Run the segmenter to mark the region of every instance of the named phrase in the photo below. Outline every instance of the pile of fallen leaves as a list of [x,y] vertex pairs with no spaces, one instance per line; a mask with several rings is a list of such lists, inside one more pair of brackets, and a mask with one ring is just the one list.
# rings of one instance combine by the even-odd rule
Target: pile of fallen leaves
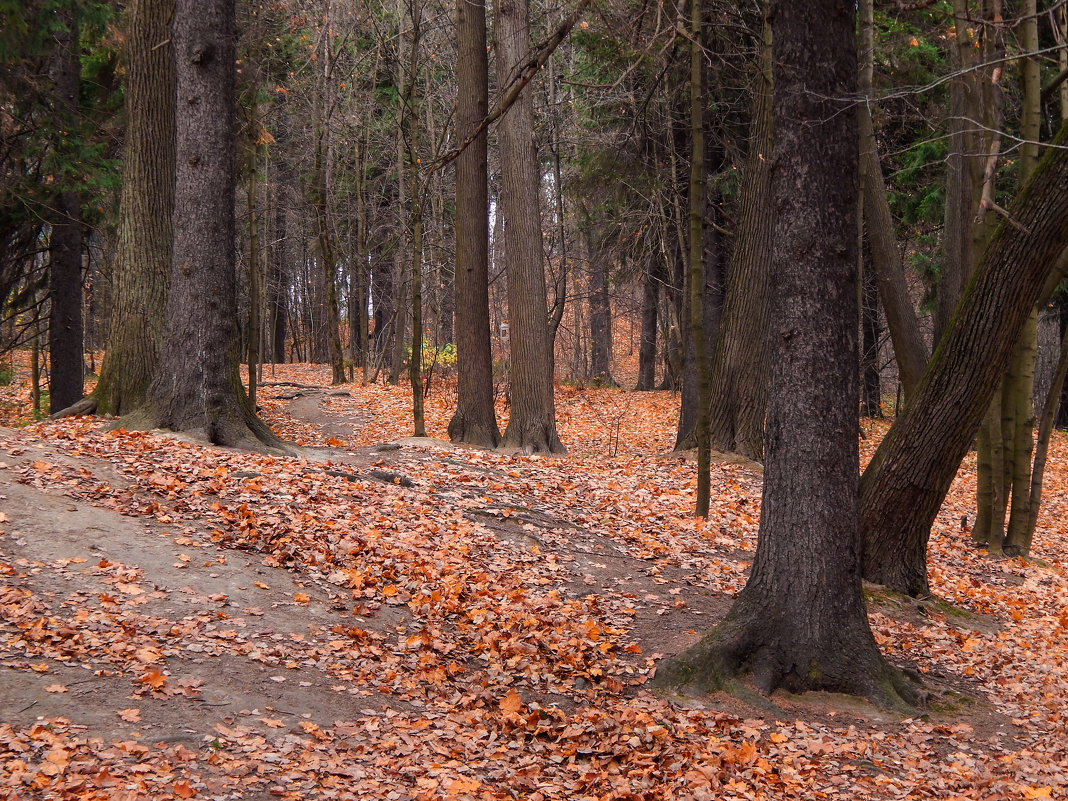
[[[167,600],[180,590],[151,583],[135,560],[76,557],[36,563],[11,557],[12,545],[0,532],[0,670],[47,674],[72,665],[123,684],[130,694],[115,714],[132,733],[105,739],[75,715],[16,725],[6,709],[0,728],[0,798],[750,799],[1055,798],[1068,792],[1068,581],[1064,561],[1067,440],[1058,434],[1052,447],[1047,498],[1033,560],[994,561],[967,545],[958,521],[973,508],[974,468],[966,463],[932,534],[930,578],[939,602],[920,605],[870,589],[873,626],[884,653],[955,691],[918,716],[903,720],[835,696],[773,697],[771,712],[721,694],[707,699],[662,699],[644,689],[659,656],[696,640],[743,585],[755,542],[761,479],[755,466],[724,461],[713,467],[713,509],[708,521],[693,520],[694,464],[664,455],[674,439],[676,395],[560,387],[556,406],[567,458],[507,454],[410,442],[410,389],[355,383],[321,399],[326,427],[288,416],[287,387],[324,387],[329,375],[319,367],[281,366],[259,393],[263,413],[279,433],[327,450],[292,458],[233,453],[151,434],[101,430],[98,419],[73,419],[1,432],[0,459],[21,484],[140,519],[182,550],[175,568],[208,570],[239,558],[290,574],[301,588],[288,603],[310,614],[306,632],[285,635],[258,625],[272,610],[229,605],[226,594],[205,595],[196,614],[170,615]],[[266,666],[279,687],[298,684],[337,698],[335,715],[307,713],[284,720],[268,708],[227,710],[191,742],[153,741],[139,704],[196,705],[204,685],[187,664]],[[443,381],[427,400],[427,432],[443,438],[455,391]],[[73,570],[91,590],[34,591],[41,577]],[[868,452],[886,428],[875,425],[862,445]],[[0,530],[19,524],[0,514]]]

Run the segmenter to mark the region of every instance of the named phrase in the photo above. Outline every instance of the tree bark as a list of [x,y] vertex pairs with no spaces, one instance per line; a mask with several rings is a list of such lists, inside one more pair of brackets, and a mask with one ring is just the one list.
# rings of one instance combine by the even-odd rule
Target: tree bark
[[[1002,220],[971,280],[956,314],[931,359],[914,399],[894,423],[865,472],[861,482],[861,528],[864,540],[864,578],[916,597],[929,593],[926,565],[926,547],[932,523],[1003,374],[1027,318],[1049,279],[1049,272],[1063,248],[1063,233],[1068,227],[1068,153],[1063,149],[1051,148],[1009,210],[1010,220]],[[1068,139],[1067,125],[1054,141],[1062,146]]]
[[[505,256],[508,266],[508,292],[510,321],[511,393],[511,414],[503,439],[504,446],[532,452],[565,453],[556,430],[553,390],[552,356],[548,348],[548,321],[540,219],[538,204],[539,182],[535,159],[532,94],[529,84],[501,119],[499,133],[502,180],[501,202],[497,212],[503,215]],[[506,85],[529,56],[529,25],[527,0],[496,0],[496,45],[499,85]]]
[[235,43],[234,0],[176,0],[172,30],[176,78],[176,158],[172,264],[165,333],[159,363],[145,409],[123,423],[183,431],[214,444],[258,448],[282,445],[251,408],[240,378],[236,318],[234,245],[235,149]]

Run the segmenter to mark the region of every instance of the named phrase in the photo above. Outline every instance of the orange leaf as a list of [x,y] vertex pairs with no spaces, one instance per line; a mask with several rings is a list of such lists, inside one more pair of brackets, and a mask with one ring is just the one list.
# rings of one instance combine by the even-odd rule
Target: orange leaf
[[481,787],[482,783],[475,779],[454,779],[447,786],[447,793],[451,796],[475,792]]
[[45,688],[44,688],[46,692],[53,693],[63,693],[67,692],[67,686],[57,683],[46,686]]
[[299,592],[294,594],[294,599],[297,603],[306,604],[310,602],[310,597],[305,593]]
[[141,676],[137,679],[142,683],[147,685],[154,690],[158,690],[166,684],[166,676],[157,668],[155,668]]
[[1048,798],[1052,798],[1052,787],[1047,786],[1045,787],[1024,787],[1024,797],[1028,799]]
[[500,707],[502,711],[507,713],[518,714],[522,707],[522,701],[520,696],[512,689],[505,698],[500,701]]
[[140,711],[138,708],[128,708],[126,709],[117,710],[117,713],[120,718],[125,721],[134,723],[141,722]]
[[197,795],[197,790],[190,786],[188,782],[182,781],[174,783],[173,792],[177,797],[185,799],[191,798]]

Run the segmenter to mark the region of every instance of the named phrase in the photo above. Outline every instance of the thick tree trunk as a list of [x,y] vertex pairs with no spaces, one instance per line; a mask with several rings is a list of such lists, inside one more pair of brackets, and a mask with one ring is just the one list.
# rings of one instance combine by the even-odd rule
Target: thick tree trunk
[[[511,414],[503,439],[504,446],[527,451],[553,453],[566,452],[557,435],[553,391],[552,356],[548,347],[548,321],[538,193],[539,183],[534,151],[532,94],[529,84],[501,119],[499,133],[502,180],[501,202],[498,211],[504,219],[504,243],[508,272],[511,372]],[[497,0],[496,45],[499,83],[505,86],[529,54],[528,0]]]
[[771,252],[774,224],[771,190],[772,117],[771,28],[766,23],[762,35],[760,69],[754,80],[754,97],[748,157],[741,187],[741,206],[736,240],[727,269],[727,281],[721,329],[711,359],[712,385],[710,431],[711,447],[719,451],[732,452],[759,461],[763,459],[765,417],[770,366]]
[[656,681],[668,685],[691,684],[710,689],[722,685],[724,676],[748,668],[763,693],[782,686],[791,691],[822,689],[860,694],[887,705],[899,705],[908,688],[902,676],[883,661],[869,627],[861,592],[857,519],[857,240],[856,117],[840,113],[841,101],[855,93],[856,59],[853,6],[841,0],[772,1],[771,18],[775,27],[775,155],[773,173],[776,219],[773,276],[776,354],[769,397],[764,492],[757,553],[748,583],[719,627],[696,646],[659,669]]
[[125,423],[184,431],[215,444],[259,448],[282,444],[255,415],[241,383],[238,367],[234,249],[235,145],[235,59],[234,0],[176,0],[172,32],[175,60],[177,108],[173,258],[164,339],[158,367],[144,411]]
[[[50,308],[49,326],[50,390],[50,412],[55,413],[72,405],[82,398],[84,388],[82,290],[82,228],[80,199],[78,193],[69,190],[60,192],[54,201],[56,212],[52,220],[49,253],[49,286]],[[54,104],[57,115],[57,128],[68,132],[67,137],[56,144],[57,150],[65,156],[71,155],[69,142],[75,138],[80,102],[80,44],[76,10],[64,12],[66,30],[57,31],[52,71]],[[60,181],[69,180],[58,176]]]
[[[1051,148],[1008,212],[1012,220],[1002,220],[970,282],[953,321],[933,355],[915,397],[889,431],[866,470],[861,483],[861,526],[864,539],[864,578],[914,596],[928,594],[926,547],[932,523],[994,394],[1027,318],[1049,279],[1050,269],[1063,249],[1063,233],[1068,227],[1068,150]],[[1055,140],[1062,145],[1068,140],[1068,125]]]
[[[458,157],[456,163],[456,254],[455,283],[458,387],[456,409],[447,429],[451,440],[491,448],[498,445],[501,438],[494,411],[488,288],[488,211],[487,134],[483,130]],[[457,0],[457,139],[465,142],[488,112],[488,86],[485,8],[483,4]]]

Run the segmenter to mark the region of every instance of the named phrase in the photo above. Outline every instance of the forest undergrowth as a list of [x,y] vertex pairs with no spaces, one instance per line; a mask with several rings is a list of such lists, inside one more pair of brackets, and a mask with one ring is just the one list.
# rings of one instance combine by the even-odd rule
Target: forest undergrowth
[[[670,393],[558,386],[556,416],[568,456],[551,458],[451,447],[444,440],[455,389],[436,379],[426,406],[428,442],[410,440],[410,389],[357,383],[331,389],[328,367],[290,365],[266,368],[258,403],[275,432],[304,446],[297,458],[232,452],[153,434],[104,431],[98,418],[31,423],[23,375],[0,393],[0,563],[0,798],[113,799],[230,798],[521,799],[1063,799],[1068,793],[1068,543],[1068,437],[1055,433],[1033,558],[995,560],[968,544],[967,526],[974,517],[974,460],[966,460],[931,534],[931,598],[916,601],[866,586],[871,622],[884,654],[926,677],[931,701],[908,718],[841,696],[775,694],[764,701],[728,696],[664,699],[644,689],[660,657],[682,650],[716,622],[742,587],[755,545],[762,482],[758,466],[724,458],[713,463],[712,515],[694,520],[694,462],[670,456],[679,399]],[[870,457],[889,421],[863,421],[862,461]],[[97,522],[66,525],[64,514]]]

